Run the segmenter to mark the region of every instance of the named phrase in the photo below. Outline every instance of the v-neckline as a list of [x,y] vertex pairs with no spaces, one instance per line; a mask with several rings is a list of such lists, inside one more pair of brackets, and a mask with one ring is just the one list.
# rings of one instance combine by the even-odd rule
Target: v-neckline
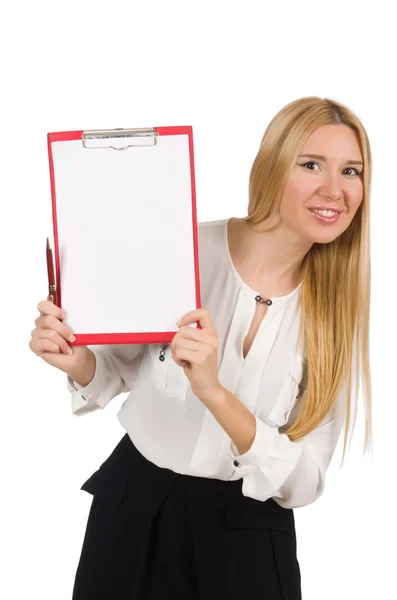
[[[287,301],[298,293],[302,284],[302,280],[296,288],[286,295],[267,298],[271,300],[271,304],[262,319],[246,356],[244,358],[244,341],[250,330],[256,311],[256,305],[254,308],[253,312],[251,312],[249,322],[244,336],[241,343],[240,350],[240,356],[241,364],[244,365],[249,361],[252,354],[253,347],[258,343],[257,339],[263,328],[263,322],[270,319],[269,310],[273,306],[281,309],[281,307],[287,303]],[[229,268],[232,272],[240,288],[241,292],[252,297],[252,301],[256,303],[255,296],[261,296],[259,292],[251,288],[242,278],[238,272],[233,262],[231,255],[229,243],[229,224],[233,217],[224,220],[224,237],[225,249]]]
[[242,340],[241,351],[243,362],[245,362],[250,355],[252,349],[260,333],[262,326],[263,322],[267,319],[269,312],[270,307],[268,306],[266,311],[264,315],[263,315],[255,333],[254,337],[248,349],[246,356],[244,356],[244,346],[245,340],[248,335],[255,317],[257,307],[255,307],[255,311],[249,324],[248,330]]

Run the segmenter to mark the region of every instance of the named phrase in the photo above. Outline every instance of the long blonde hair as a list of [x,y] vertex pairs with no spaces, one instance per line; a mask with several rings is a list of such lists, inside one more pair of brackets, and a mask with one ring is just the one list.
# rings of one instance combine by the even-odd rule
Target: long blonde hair
[[278,210],[287,179],[306,140],[318,126],[330,124],[345,124],[354,131],[362,154],[363,164],[362,178],[363,188],[363,199],[349,227],[335,240],[326,244],[314,243],[302,262],[300,299],[301,313],[301,339],[304,343],[307,366],[307,385],[301,398],[302,405],[296,420],[286,432],[292,441],[303,437],[319,425],[335,404],[344,384],[346,387],[346,418],[342,464],[344,459],[349,431],[353,375],[355,373],[356,397],[353,430],[356,422],[360,375],[362,370],[365,392],[365,429],[364,454],[372,443],[372,399],[369,357],[370,271],[369,204],[372,162],[369,139],[361,122],[347,107],[333,100],[316,97],[304,97],[291,102],[278,112],[269,124],[261,140],[260,148],[252,166],[249,181],[249,201],[247,223],[254,225],[271,218],[274,210]]

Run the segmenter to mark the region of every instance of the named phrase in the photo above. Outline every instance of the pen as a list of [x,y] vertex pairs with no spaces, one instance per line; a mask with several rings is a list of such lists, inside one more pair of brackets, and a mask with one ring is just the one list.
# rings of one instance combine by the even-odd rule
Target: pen
[[47,266],[48,280],[48,295],[47,299],[56,305],[58,305],[57,299],[57,295],[54,271],[53,256],[48,237],[47,236],[46,251]]

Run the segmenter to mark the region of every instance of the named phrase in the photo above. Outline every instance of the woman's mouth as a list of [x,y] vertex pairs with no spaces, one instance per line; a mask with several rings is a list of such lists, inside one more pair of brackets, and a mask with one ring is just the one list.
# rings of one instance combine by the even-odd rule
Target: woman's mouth
[[317,220],[322,222],[331,224],[336,222],[340,217],[342,213],[336,213],[333,211],[325,211],[325,215],[324,213],[323,215],[324,211],[317,211],[317,209],[308,209],[311,213]]

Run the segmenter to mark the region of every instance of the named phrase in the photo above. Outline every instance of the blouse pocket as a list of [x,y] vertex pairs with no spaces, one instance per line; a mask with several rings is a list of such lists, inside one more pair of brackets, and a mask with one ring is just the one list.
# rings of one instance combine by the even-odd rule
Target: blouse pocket
[[270,421],[279,427],[283,425],[288,421],[290,414],[296,403],[300,395],[301,387],[301,383],[303,375],[304,359],[301,355],[291,351],[288,374],[283,379],[280,391],[277,397],[274,407],[268,417]]
[[[169,345],[163,344],[151,344],[149,347],[149,352],[151,364],[151,375],[153,384],[157,390],[167,395],[178,399],[184,401],[185,399],[189,381],[184,372],[183,368],[176,364],[171,355],[171,349]],[[164,361],[160,361],[160,355],[163,348]]]

